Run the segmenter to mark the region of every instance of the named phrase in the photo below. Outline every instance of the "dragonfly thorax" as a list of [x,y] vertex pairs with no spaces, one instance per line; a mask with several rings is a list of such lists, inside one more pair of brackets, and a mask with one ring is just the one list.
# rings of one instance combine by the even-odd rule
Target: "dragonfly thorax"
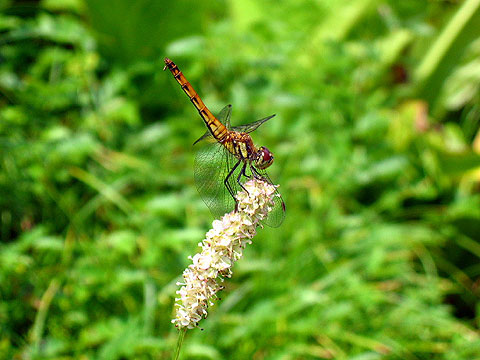
[[265,169],[269,167],[273,162],[274,161],[274,157],[273,155],[266,147],[262,146],[258,150],[256,154],[255,165],[257,168],[261,169]]
[[273,163],[274,157],[272,153],[264,146],[256,148],[249,134],[245,133],[241,133],[233,131],[229,131],[223,140],[222,144],[238,159],[243,161],[247,161],[253,164],[257,168],[262,170],[268,168]]

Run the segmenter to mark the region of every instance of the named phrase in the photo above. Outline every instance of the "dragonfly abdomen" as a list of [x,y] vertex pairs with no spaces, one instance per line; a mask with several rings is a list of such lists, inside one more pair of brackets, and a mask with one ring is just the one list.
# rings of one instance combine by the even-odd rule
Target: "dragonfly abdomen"
[[213,115],[203,102],[197,93],[192,86],[184,76],[175,63],[168,58],[165,58],[165,65],[164,70],[168,68],[176,80],[181,86],[181,87],[197,110],[204,121],[207,127],[217,141],[222,141],[228,131],[226,127]]

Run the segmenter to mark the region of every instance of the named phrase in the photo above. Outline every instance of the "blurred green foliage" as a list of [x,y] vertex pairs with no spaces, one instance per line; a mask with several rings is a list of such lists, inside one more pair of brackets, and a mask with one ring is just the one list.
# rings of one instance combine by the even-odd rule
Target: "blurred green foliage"
[[277,1],[165,1],[45,0],[36,4],[4,0],[0,2],[0,348],[0,359],[162,359],[170,357],[177,336],[171,323],[177,281],[212,220],[193,185],[193,141],[204,132],[202,122],[169,73],[161,72],[164,55],[175,61],[214,113],[232,102],[234,126],[277,112],[277,117],[254,133],[254,141],[273,150],[277,159],[270,172],[287,202],[287,218],[280,229],[263,228],[236,267],[220,302],[201,325],[206,331],[189,331],[182,351],[185,359],[472,359],[480,355],[478,302],[480,266],[480,96],[479,0],[462,2],[405,0]]

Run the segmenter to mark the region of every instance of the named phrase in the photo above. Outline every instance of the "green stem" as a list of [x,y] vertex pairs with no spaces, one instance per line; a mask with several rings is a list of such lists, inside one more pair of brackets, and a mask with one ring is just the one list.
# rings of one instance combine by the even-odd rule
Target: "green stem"
[[172,359],[174,360],[178,360],[180,352],[183,342],[187,330],[186,328],[184,329],[180,329],[179,332],[176,347],[174,355]]
[[58,290],[60,286],[60,281],[55,278],[50,281],[49,286],[41,298],[39,308],[35,318],[31,335],[30,339],[33,346],[33,351],[36,356],[38,353],[40,346],[42,335],[45,327],[46,317],[52,301]]

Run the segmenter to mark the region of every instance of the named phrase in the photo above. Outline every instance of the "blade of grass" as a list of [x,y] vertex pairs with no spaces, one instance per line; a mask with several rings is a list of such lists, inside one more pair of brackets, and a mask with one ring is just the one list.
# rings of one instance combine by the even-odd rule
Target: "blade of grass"
[[55,278],[50,281],[49,286],[41,298],[37,314],[36,315],[31,334],[30,339],[33,346],[33,353],[38,356],[38,353],[42,336],[45,326],[46,318],[52,301],[60,286],[60,281]]
[[457,11],[443,31],[438,37],[418,67],[415,72],[415,78],[417,85],[417,95],[426,100],[432,109],[434,107],[441,88],[448,76],[457,65],[459,60],[464,52],[471,42],[480,36],[480,0],[467,0],[463,4]]
[[131,205],[125,198],[110,186],[99,179],[93,175],[80,168],[76,167],[72,167],[70,170],[70,174],[98,191],[115,204],[123,211],[127,214],[133,210]]

